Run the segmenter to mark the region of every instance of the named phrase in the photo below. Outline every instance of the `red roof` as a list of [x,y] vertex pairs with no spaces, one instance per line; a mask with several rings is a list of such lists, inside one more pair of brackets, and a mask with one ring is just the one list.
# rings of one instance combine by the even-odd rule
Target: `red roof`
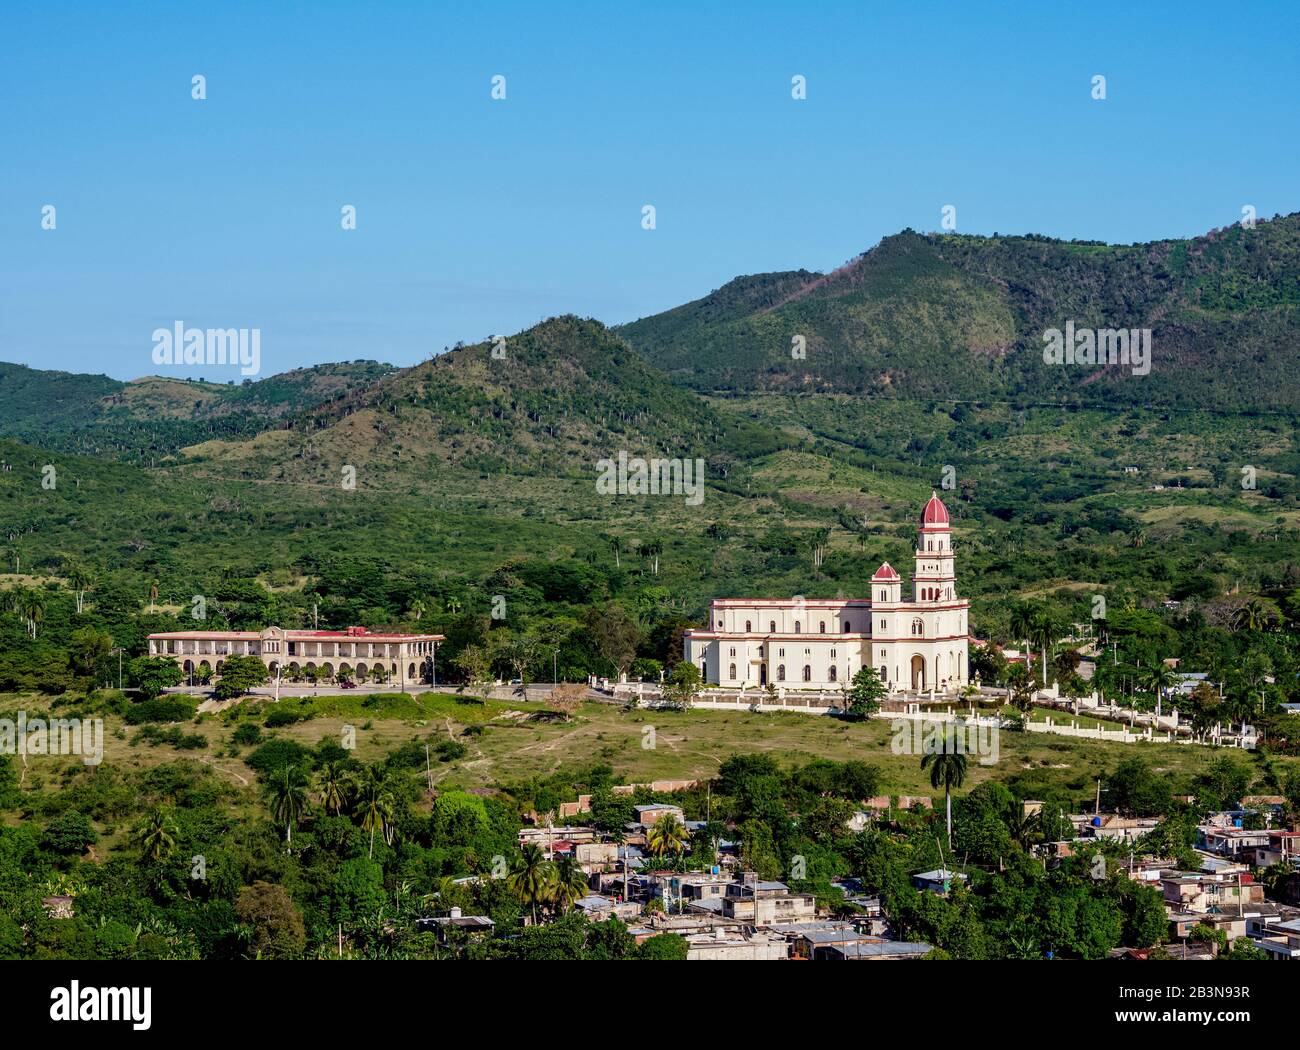
[[921,520],[922,526],[942,525],[949,525],[949,515],[945,505],[939,498],[936,493],[932,491],[932,495],[924,509]]
[[888,562],[884,562],[873,576],[871,580],[897,580],[901,578]]

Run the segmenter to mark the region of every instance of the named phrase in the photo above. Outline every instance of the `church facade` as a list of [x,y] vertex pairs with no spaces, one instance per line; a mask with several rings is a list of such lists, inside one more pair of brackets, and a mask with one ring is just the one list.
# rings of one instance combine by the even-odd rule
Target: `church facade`
[[769,685],[790,690],[839,690],[865,665],[873,666],[890,690],[954,691],[968,684],[968,602],[957,596],[949,513],[937,494],[932,494],[921,515],[910,600],[903,600],[903,579],[887,561],[871,576],[869,597],[854,599],[716,599],[710,603],[708,627],[685,631],[684,656],[699,668],[707,685],[725,688],[760,688]]

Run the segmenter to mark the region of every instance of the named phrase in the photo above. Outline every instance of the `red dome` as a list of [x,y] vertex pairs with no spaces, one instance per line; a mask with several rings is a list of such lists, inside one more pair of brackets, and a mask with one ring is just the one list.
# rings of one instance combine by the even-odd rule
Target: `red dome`
[[872,581],[881,580],[900,580],[899,574],[890,566],[888,562],[884,562],[872,577]]
[[945,505],[938,497],[936,493],[932,492],[932,496],[925,506],[921,520],[922,526],[945,526],[949,524],[949,515]]

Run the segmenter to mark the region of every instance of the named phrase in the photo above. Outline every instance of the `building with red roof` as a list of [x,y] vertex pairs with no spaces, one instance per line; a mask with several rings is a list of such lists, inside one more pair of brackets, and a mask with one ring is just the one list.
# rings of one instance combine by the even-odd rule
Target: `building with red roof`
[[880,566],[869,580],[869,597],[854,599],[758,598],[715,599],[710,603],[708,626],[685,632],[685,657],[701,669],[706,684],[722,687],[776,687],[797,690],[839,690],[864,666],[873,666],[890,690],[953,692],[968,684],[969,603],[957,595],[950,516],[942,500],[933,492],[920,517],[910,600],[903,597],[903,578],[887,561]]
[[271,626],[258,631],[200,630],[149,634],[149,655],[175,657],[187,678],[208,671],[219,677],[223,660],[232,655],[260,657],[273,677],[282,670],[291,677],[306,672],[327,679],[342,677],[369,678],[381,670],[383,677],[401,685],[436,682],[436,647],[444,635],[381,631],[355,626],[340,630],[296,630]]

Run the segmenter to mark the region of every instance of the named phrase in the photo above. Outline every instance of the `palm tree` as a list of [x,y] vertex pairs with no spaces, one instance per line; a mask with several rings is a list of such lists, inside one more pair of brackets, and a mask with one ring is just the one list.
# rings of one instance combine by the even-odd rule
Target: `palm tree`
[[548,898],[553,877],[553,865],[546,860],[540,847],[533,843],[526,843],[522,847],[507,881],[510,888],[531,911],[533,924],[537,923],[537,907],[539,903],[545,903]]
[[25,593],[22,614],[27,618],[28,630],[34,640],[37,634],[37,626],[43,618],[44,608],[44,599],[38,591],[28,589]]
[[616,564],[616,568],[620,568],[620,554],[623,549],[623,543],[621,537],[616,535],[612,535],[609,540],[610,547],[615,557]]
[[410,603],[409,611],[415,620],[418,621],[421,619],[427,608],[425,602],[421,599],[417,598]]
[[459,598],[451,597],[446,600],[446,605],[448,612],[454,615],[459,613],[462,607],[462,604]]
[[1042,655],[1041,668],[1042,686],[1046,689],[1046,664],[1048,652],[1057,639],[1059,631],[1055,618],[1049,609],[1039,609],[1032,614],[1029,627],[1030,637],[1034,644],[1039,647]]
[[1155,695],[1156,703],[1156,714],[1157,720],[1161,715],[1161,702],[1165,692],[1178,682],[1178,675],[1164,660],[1158,659],[1150,666],[1140,670],[1140,682],[1145,689]]
[[375,831],[382,829],[388,835],[394,813],[394,799],[392,793],[388,790],[383,773],[375,766],[369,766],[359,788],[355,810],[360,816],[361,828],[369,833],[369,857],[373,860],[373,848]]
[[351,778],[341,762],[327,762],[317,774],[317,788],[320,794],[320,802],[327,812],[336,815],[348,808],[353,787]]
[[1040,818],[1038,813],[1026,815],[1023,802],[1015,801],[1004,817],[1004,821],[1008,828],[1011,838],[1023,848],[1027,849],[1039,832],[1040,824]]
[[662,858],[665,854],[680,855],[689,841],[689,833],[673,812],[667,812],[653,823],[647,832],[647,845],[653,855]]
[[1035,610],[1031,604],[1020,602],[1013,607],[1010,618],[1010,631],[1013,636],[1021,641],[1028,660],[1029,637],[1034,622]]
[[133,831],[132,840],[141,850],[144,858],[156,862],[161,860],[170,854],[175,847],[179,829],[169,810],[160,806],[145,818]]
[[576,902],[586,896],[589,891],[586,876],[572,856],[564,856],[555,865],[554,878],[551,887],[550,902],[555,911],[562,915],[567,914],[573,907]]
[[67,579],[69,584],[75,592],[76,612],[79,616],[83,613],[84,594],[91,584],[91,579],[86,570],[81,565],[74,565],[68,570]]
[[291,844],[292,827],[299,823],[307,804],[306,779],[300,770],[294,766],[286,766],[270,785],[267,791],[267,799],[274,819],[286,827],[286,843]]
[[1261,631],[1268,629],[1272,619],[1268,607],[1257,597],[1253,597],[1237,610],[1234,620],[1234,625],[1238,630]]
[[942,786],[945,791],[947,838],[950,851],[952,843],[952,825],[951,794],[953,789],[962,787],[967,769],[967,759],[965,754],[949,750],[952,741],[945,735],[943,751],[930,751],[921,758],[921,769],[930,768],[930,785],[935,788]]

